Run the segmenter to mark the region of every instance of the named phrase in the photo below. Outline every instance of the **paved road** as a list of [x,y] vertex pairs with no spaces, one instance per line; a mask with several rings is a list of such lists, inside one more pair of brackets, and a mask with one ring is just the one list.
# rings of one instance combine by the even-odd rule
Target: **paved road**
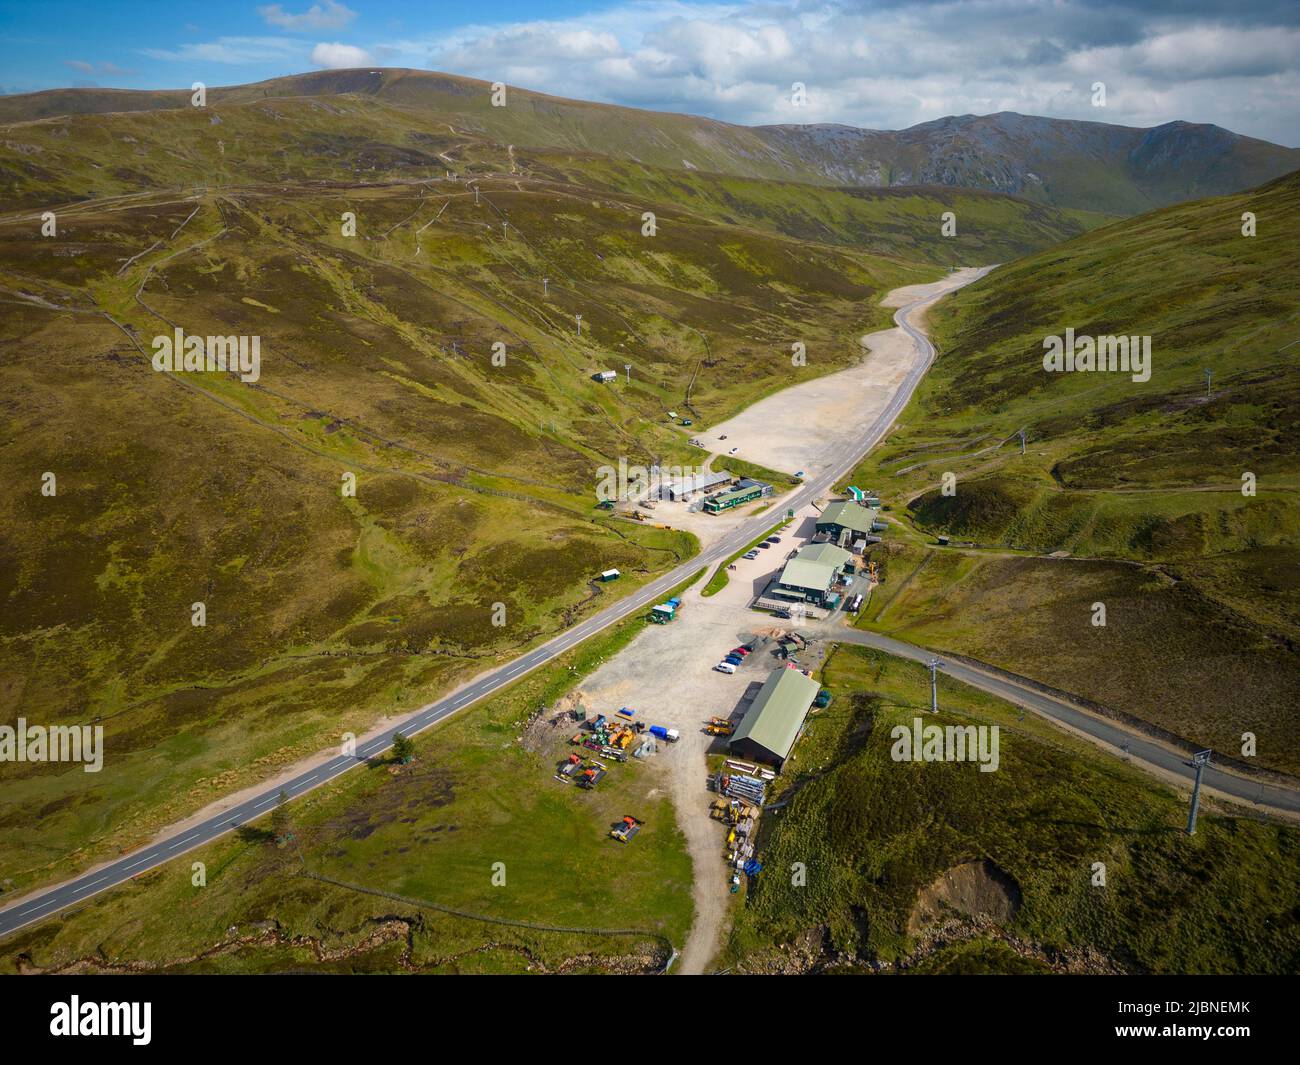
[[[1026,708],[1124,752],[1140,767],[1168,772],[1191,782],[1195,773],[1187,764],[1187,757],[1114,722],[1010,679],[960,662],[949,662],[941,658],[940,671],[964,683]],[[1210,765],[1205,771],[1202,780],[1203,786],[1244,802],[1282,812],[1300,813],[1300,792],[1236,775]],[[804,626],[823,635],[829,640],[866,646],[903,658],[925,663],[934,656],[934,652],[881,634],[831,625]]]
[[[30,896],[0,912],[0,937],[95,895],[197,847],[203,845],[271,811],[282,790],[292,799],[337,777],[389,748],[397,731],[410,737],[506,686],[603,629],[647,607],[701,568],[711,567],[761,535],[776,520],[772,513],[753,517],[696,556],[637,591],[513,661],[473,679],[463,687],[401,719],[358,744],[355,757],[341,755],[277,787],[272,787],[174,836],[141,849],[79,877]],[[780,506],[798,509],[835,485],[887,432],[935,357],[932,344],[912,322],[913,315],[952,289],[938,293],[898,308],[893,320],[913,338],[925,356],[906,377],[888,406],[857,441],[843,449],[843,461],[807,482]]]

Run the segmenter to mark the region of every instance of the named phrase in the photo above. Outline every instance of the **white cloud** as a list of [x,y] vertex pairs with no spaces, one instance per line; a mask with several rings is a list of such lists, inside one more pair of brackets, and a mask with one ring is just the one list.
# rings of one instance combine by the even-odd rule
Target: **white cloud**
[[249,65],[263,63],[279,63],[296,64],[304,61],[302,42],[285,38],[267,37],[222,37],[213,41],[186,44],[175,50],[153,49],[141,49],[142,54],[161,61],[196,63],[204,62],[237,65]]
[[328,69],[340,69],[375,65],[369,52],[359,47],[335,42],[336,43],[317,43],[311,52],[312,65]]
[[[158,60],[268,67],[287,74],[309,67],[413,66],[484,78],[562,96],[704,115],[743,124],[833,122],[892,130],[949,115],[1006,111],[1146,126],[1178,119],[1210,123],[1288,144],[1300,143],[1300,20],[1288,0],[1235,0],[1232,15],[1205,14],[1208,4],[1183,0],[1108,0],[1103,9],[1090,0],[684,0],[596,0],[613,6],[565,18],[467,25],[427,36],[315,44],[287,36],[231,37],[144,53]],[[336,0],[320,0],[298,15],[277,4],[258,9],[267,22],[289,31],[350,22],[355,14]],[[807,85],[807,105],[796,108],[790,103],[792,82]],[[1091,85],[1106,83],[1106,108],[1091,107]]]
[[[1103,12],[1083,0],[943,0],[923,4],[860,0],[797,0],[789,5],[756,0],[717,4],[693,0],[620,0],[614,7],[565,19],[468,26],[435,37],[386,43],[386,61],[498,80],[557,95],[708,115],[738,123],[833,122],[896,129],[947,115],[1003,110],[1148,126],[1178,118],[1209,122],[1287,143],[1299,140],[1300,26],[1274,0],[1244,0],[1230,18],[1202,15],[1191,5],[1155,0],[1113,0]],[[1107,83],[1107,107],[1090,106],[1092,82]],[[790,105],[791,83],[807,84],[807,106]]]
[[258,13],[270,26],[293,32],[305,32],[344,28],[355,19],[357,13],[335,0],[324,0],[323,4],[314,4],[302,14],[293,14],[285,11],[280,4],[258,7]]

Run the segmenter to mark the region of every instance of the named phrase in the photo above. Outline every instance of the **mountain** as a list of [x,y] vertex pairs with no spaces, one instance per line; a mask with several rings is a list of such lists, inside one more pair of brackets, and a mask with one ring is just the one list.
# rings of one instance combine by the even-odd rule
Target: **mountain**
[[[1169,207],[1101,228],[998,269],[947,300],[934,314],[941,354],[885,447],[876,451],[855,476],[907,507],[908,523],[920,534],[889,560],[885,594],[873,603],[870,623],[930,647],[971,655],[1087,698],[1184,740],[1237,758],[1247,732],[1259,742],[1248,763],[1296,773],[1300,647],[1300,373],[1294,353],[1300,328],[1300,177],[1298,172],[1242,194]],[[1077,337],[1149,337],[1149,375],[1118,372],[1047,372],[1044,341],[1071,328]],[[979,548],[935,548],[936,533]],[[1242,234],[1246,213],[1255,215],[1256,236]],[[1014,434],[1027,429],[1026,454]]]
[[[878,131],[838,125],[788,125],[745,127],[704,118],[571,100],[511,87],[505,107],[492,107],[488,82],[419,70],[362,69],[318,72],[208,91],[213,106],[292,97],[372,97],[519,147],[585,150],[674,170],[703,170],[738,176],[869,187],[936,185],[996,190],[1057,206],[1120,216],[1200,197],[1237,192],[1300,168],[1300,151],[1239,135],[1215,126],[1173,122],[1149,129],[1005,113],[944,118],[899,131]],[[0,98],[0,123],[26,122],[70,115],[188,108],[190,92],[64,89]]]
[[867,186],[932,184],[992,189],[1056,205],[1120,214],[1131,214],[1190,199],[1241,191],[1300,167],[1300,149],[1289,149],[1235,134],[1216,126],[1173,122],[1149,129],[1003,113],[993,115],[949,117],[893,133],[827,125],[759,127],[758,131],[771,144],[807,160],[816,160],[826,177],[838,183]]
[[[856,362],[859,335],[889,322],[883,292],[941,276],[953,262],[1006,261],[1084,232],[1097,218],[978,189],[847,190],[669,169],[568,149],[527,150],[493,138],[472,115],[443,115],[369,94],[269,97],[229,91],[207,106],[74,114],[0,128],[0,347],[0,461],[26,486],[54,473],[57,493],[11,492],[0,499],[0,721],[102,722],[115,755],[111,781],[56,765],[8,765],[0,807],[0,879],[26,886],[131,843],[158,826],[399,709],[408,709],[628,593],[698,550],[693,535],[609,515],[593,506],[599,467],[618,462],[691,466],[706,459],[667,411],[712,424],[779,388]],[[185,334],[260,337],[260,377],[154,372],[149,356],[154,337]],[[632,374],[611,387],[591,381],[594,370],[631,364]],[[963,220],[956,237],[943,237],[938,220],[949,209]],[[807,344],[808,365],[791,366],[791,338]],[[626,575],[611,587],[591,579],[607,567]],[[356,474],[356,495],[341,495],[342,474]],[[191,625],[193,603],[205,603],[206,624]],[[642,233],[647,209],[658,218],[654,236]],[[42,235],[45,211],[55,214],[58,231]]]

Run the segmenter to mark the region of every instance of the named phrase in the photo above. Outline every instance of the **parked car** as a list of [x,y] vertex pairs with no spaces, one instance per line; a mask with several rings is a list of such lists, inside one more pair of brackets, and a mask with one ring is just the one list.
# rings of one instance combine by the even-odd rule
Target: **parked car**
[[780,543],[782,539],[779,535],[772,535],[767,538],[767,542],[774,544],[776,543]]
[[731,455],[735,455],[738,451],[738,447],[734,447],[729,450],[729,454]]
[[736,671],[736,666],[730,663],[724,662],[720,662],[714,667],[714,670],[725,674],[734,674]]
[[753,559],[757,557],[758,553],[756,549],[752,549],[745,553],[742,557],[746,559]]
[[780,619],[786,620],[790,620],[792,616],[789,611],[783,610],[777,610],[779,611],[774,611],[773,616]]
[[735,648],[734,647],[731,653],[742,656],[742,657],[747,656],[750,652],[749,648],[743,646],[739,646]]
[[770,549],[772,545],[765,541],[757,545],[758,548],[763,549]]
[[738,666],[744,663],[742,657],[734,655],[728,655],[723,661],[734,666]]

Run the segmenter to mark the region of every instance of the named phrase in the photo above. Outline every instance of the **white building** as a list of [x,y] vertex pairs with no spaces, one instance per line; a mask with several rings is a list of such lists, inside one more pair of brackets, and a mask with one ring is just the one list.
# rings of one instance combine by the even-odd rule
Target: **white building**
[[661,488],[660,497],[675,501],[687,500],[693,493],[707,490],[730,481],[732,476],[724,472],[713,472],[694,475],[664,484]]

